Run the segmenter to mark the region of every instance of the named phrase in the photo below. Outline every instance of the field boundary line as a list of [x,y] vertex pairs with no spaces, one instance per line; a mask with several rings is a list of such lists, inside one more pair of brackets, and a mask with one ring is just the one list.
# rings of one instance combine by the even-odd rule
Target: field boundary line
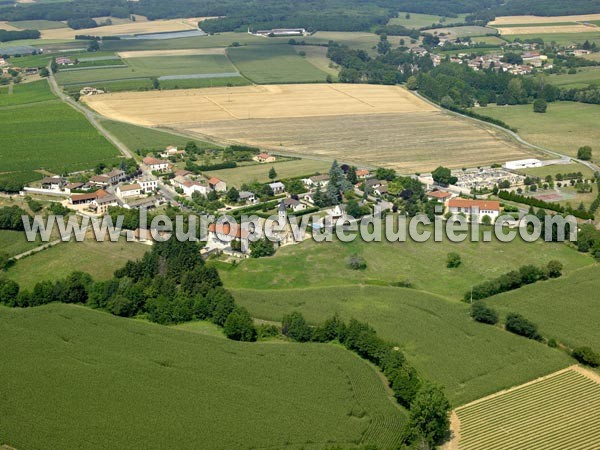
[[212,103],[219,108],[225,112],[233,118],[237,120],[244,120],[238,117],[226,108],[219,103],[212,99],[207,96],[204,96],[205,99]]
[[375,106],[365,101],[346,92],[344,92],[336,88],[331,84],[327,84],[328,87],[333,90],[344,95],[362,103],[372,108],[375,108]]
[[24,258],[43,251],[59,244],[64,241],[60,240],[62,239],[58,239],[39,246],[27,251],[14,256],[11,258],[17,261]]
[[539,382],[547,380],[554,377],[570,371],[574,371],[578,372],[577,368],[580,367],[576,364],[567,367],[558,371],[553,372],[547,375],[543,376],[522,384],[506,389],[497,392],[473,401],[464,405],[461,405],[453,410],[457,412],[463,409],[480,403],[488,400],[529,386]]
[[597,373],[583,367],[579,365],[575,365],[571,367],[573,368],[573,370],[600,385],[600,374],[597,374]]

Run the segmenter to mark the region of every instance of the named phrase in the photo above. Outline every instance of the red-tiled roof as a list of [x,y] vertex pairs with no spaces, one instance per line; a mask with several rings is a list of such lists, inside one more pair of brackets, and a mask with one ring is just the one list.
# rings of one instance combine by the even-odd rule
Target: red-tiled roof
[[448,205],[449,207],[472,208],[476,207],[480,210],[487,210],[500,211],[500,204],[498,201],[476,200],[462,199],[460,198],[457,198],[449,200]]

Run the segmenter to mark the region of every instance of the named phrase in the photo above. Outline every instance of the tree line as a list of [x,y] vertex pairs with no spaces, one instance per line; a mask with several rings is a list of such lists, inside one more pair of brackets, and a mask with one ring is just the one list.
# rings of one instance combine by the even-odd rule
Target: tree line
[[575,209],[570,206],[563,206],[557,203],[547,202],[533,197],[529,197],[510,191],[502,190],[498,192],[498,197],[504,200],[523,204],[547,210],[555,211],[559,213],[572,215],[575,217],[585,220],[594,219],[594,214],[584,210]]
[[513,270],[495,279],[483,282],[472,287],[472,289],[464,294],[463,298],[466,302],[473,300],[479,300],[505,292],[517,289],[523,286],[551,278],[559,278],[562,274],[563,265],[558,261],[552,260],[544,267],[539,267],[532,265],[526,265],[522,266],[517,270]]
[[39,31],[35,30],[10,31],[0,29],[0,42],[4,42],[20,40],[31,39],[39,39],[41,35]]
[[429,445],[437,445],[445,440],[449,433],[449,416],[450,404],[440,388],[421,379],[415,368],[411,366],[397,346],[381,339],[373,328],[366,323],[353,319],[346,323],[337,315],[314,327],[309,326],[300,312],[293,312],[282,319],[282,334],[292,340],[299,342],[339,342],[347,349],[374,364],[384,373],[397,401],[410,411],[409,429],[404,437],[409,442],[425,441]]

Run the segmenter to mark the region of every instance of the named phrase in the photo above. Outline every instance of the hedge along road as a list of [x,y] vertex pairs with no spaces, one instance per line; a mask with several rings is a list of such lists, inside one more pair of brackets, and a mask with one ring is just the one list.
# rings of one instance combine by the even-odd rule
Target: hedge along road
[[588,167],[595,173],[600,171],[600,167],[590,162],[570,157],[553,150],[533,144],[525,140],[517,133],[498,125],[475,118],[456,112],[445,109],[433,102],[416,91],[411,91],[416,95],[423,100],[435,106],[440,108],[445,112],[449,114],[459,116],[497,129],[503,132],[519,143],[554,157],[558,157],[563,160],[574,161],[582,164]]

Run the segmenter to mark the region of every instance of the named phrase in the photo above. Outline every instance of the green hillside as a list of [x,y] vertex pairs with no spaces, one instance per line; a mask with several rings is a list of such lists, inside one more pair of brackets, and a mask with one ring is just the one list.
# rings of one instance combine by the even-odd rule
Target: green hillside
[[334,345],[279,343],[243,343],[113,316],[81,307],[52,304],[30,309],[11,309],[0,307],[0,333],[3,349],[0,355],[0,444],[8,444],[19,449],[48,448],[113,448],[176,449],[318,448],[373,443],[385,448],[395,445],[403,428],[405,414],[387,395],[384,385],[374,369],[354,354]]

